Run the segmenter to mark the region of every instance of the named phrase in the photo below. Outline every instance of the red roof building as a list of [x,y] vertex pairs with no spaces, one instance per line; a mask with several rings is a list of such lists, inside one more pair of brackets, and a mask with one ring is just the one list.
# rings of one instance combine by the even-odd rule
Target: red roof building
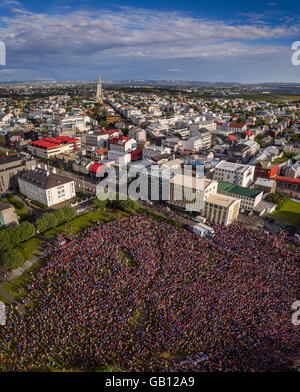
[[271,164],[263,162],[258,162],[255,167],[255,177],[267,178],[270,179],[275,177],[276,176],[277,176],[279,170],[279,166],[278,165],[272,166]]
[[90,169],[90,171],[91,173],[100,174],[102,171],[104,167],[104,164],[97,163],[95,162]]
[[276,176],[275,181],[276,179],[276,185],[279,190],[285,193],[291,197],[299,199],[300,195],[300,178],[290,178],[286,177]]
[[39,157],[48,159],[62,153],[66,153],[76,151],[80,148],[81,144],[80,139],[64,136],[60,136],[53,138],[47,137],[42,140],[38,140],[31,142],[29,146],[27,147],[29,152]]
[[248,130],[244,132],[245,135],[249,137],[254,136],[254,133],[250,130]]
[[141,150],[137,150],[137,149],[135,150],[130,152],[131,156],[131,161],[135,161],[140,160],[143,158],[143,151]]

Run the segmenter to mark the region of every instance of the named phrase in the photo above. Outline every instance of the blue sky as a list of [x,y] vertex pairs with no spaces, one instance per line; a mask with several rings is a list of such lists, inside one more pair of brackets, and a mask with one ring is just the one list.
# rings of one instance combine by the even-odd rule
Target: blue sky
[[100,73],[104,80],[142,79],[189,80],[255,83],[260,82],[300,82],[300,66],[294,66],[291,62],[292,51],[291,46],[294,41],[300,41],[300,2],[286,0],[252,1],[219,0],[201,1],[164,0],[142,1],[115,1],[111,2],[91,0],[83,1],[77,0],[49,1],[45,3],[35,0],[0,0],[0,39],[7,45],[7,66],[0,66],[0,81],[49,79],[64,80],[95,80]]

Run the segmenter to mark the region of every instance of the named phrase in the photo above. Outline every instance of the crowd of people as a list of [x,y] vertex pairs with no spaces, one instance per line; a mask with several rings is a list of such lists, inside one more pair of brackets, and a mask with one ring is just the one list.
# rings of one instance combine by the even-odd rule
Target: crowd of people
[[12,307],[7,310],[6,326],[0,327],[0,371],[14,371],[40,369],[92,370],[107,365],[130,371],[274,371],[291,369],[300,352],[300,329],[291,322],[291,304],[300,297],[300,279],[299,248],[282,233],[274,235],[263,232],[252,232],[238,223],[225,228],[215,226],[215,236],[199,237],[192,233],[141,215],[89,227],[76,237],[68,237],[47,245],[48,260],[29,288],[28,305],[25,314],[19,314]]

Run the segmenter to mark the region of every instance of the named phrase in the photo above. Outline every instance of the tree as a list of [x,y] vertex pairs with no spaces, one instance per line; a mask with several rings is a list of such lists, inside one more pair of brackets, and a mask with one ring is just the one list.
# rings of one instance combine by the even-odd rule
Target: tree
[[128,198],[125,200],[120,200],[119,197],[119,193],[116,193],[116,197],[115,200],[108,200],[108,206],[112,208],[121,210],[130,213],[132,213],[140,208],[138,202],[132,199]]
[[59,164],[59,172],[61,175],[64,171],[64,167],[61,161]]
[[36,221],[36,227],[39,232],[42,233],[50,229],[52,229],[66,222],[70,222],[72,220],[76,217],[76,209],[73,207],[64,207],[56,211],[48,213],[46,213],[39,217]]
[[0,231],[0,250],[7,250],[13,248],[22,242],[26,241],[30,239],[36,235],[36,230],[33,224],[26,222],[22,222],[20,225],[12,226]]
[[107,199],[103,200],[101,200],[96,197],[93,202],[93,203],[95,207],[100,209],[102,210],[108,205],[108,201]]
[[106,121],[102,120],[101,122],[100,120],[100,126],[106,128],[108,127],[108,123]]
[[3,251],[9,249],[11,247],[10,240],[10,232],[6,229],[4,229],[0,231],[0,250]]
[[1,256],[0,260],[2,265],[8,269],[11,270],[17,268],[23,264],[25,260],[24,256],[18,251],[13,249],[14,250],[9,250],[3,254]]
[[[76,209],[73,207],[64,207],[60,210],[62,210],[64,215],[65,221],[65,222],[69,222],[75,218],[77,214]],[[60,211],[59,209],[58,211]]]

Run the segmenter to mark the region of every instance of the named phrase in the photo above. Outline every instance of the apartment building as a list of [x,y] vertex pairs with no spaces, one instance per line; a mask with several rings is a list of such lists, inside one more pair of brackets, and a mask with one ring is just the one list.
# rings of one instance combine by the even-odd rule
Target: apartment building
[[201,120],[203,121],[195,122],[195,123],[190,125],[189,128],[192,131],[197,131],[201,129],[201,128],[205,128],[211,132],[216,130],[216,122],[213,120]]
[[213,179],[219,182],[227,182],[238,185],[244,187],[248,187],[252,182],[254,177],[254,173],[255,167],[253,166],[235,163],[229,162],[223,160],[216,165],[213,174]]
[[201,149],[207,149],[211,147],[211,134],[208,132],[199,132],[197,135],[186,140],[182,140],[182,144],[181,149],[189,151],[198,151]]

